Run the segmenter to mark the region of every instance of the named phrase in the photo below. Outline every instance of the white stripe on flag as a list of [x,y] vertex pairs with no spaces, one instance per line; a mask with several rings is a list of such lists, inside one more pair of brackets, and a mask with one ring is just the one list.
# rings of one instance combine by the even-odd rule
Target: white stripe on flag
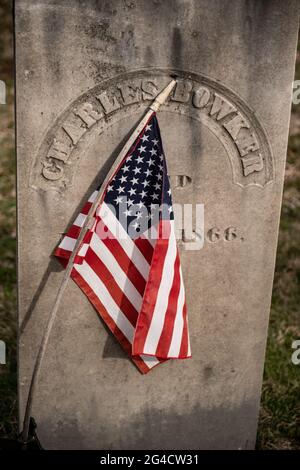
[[147,335],[143,352],[146,354],[155,354],[160,337],[163,329],[165,317],[168,305],[170,291],[172,287],[174,278],[174,266],[177,254],[176,241],[174,231],[174,225],[173,221],[170,221],[171,227],[171,231],[168,243],[168,247],[164,263],[161,281],[159,287],[157,295],[156,302],[150,326]]
[[77,239],[66,236],[65,236],[59,245],[59,248],[61,248],[67,251],[71,251],[72,252],[76,243],[76,240]]
[[[74,249],[77,239],[66,236],[65,236],[61,242],[59,246],[59,248],[63,249],[67,251],[72,252]],[[85,256],[86,253],[89,245],[86,243],[84,243],[80,248],[78,252],[78,255],[82,257]]]
[[83,257],[85,256],[87,251],[89,247],[89,244],[85,243],[80,247],[80,248],[78,252],[78,256]]
[[191,356],[190,338],[189,334],[188,321],[188,317],[186,316],[187,327],[188,343],[188,350],[187,355],[190,356]]
[[159,361],[156,357],[150,356],[140,355],[142,356],[140,356],[145,363],[150,369],[159,363]]
[[183,327],[184,324],[183,319],[183,310],[185,298],[184,285],[183,286],[182,271],[180,267],[180,289],[178,298],[178,302],[176,315],[174,325],[171,342],[168,354],[168,356],[173,357],[177,357],[179,356],[182,339]]
[[98,194],[98,191],[94,191],[91,195],[88,200],[88,202],[93,203],[95,200]]
[[80,227],[82,227],[85,220],[87,216],[84,214],[80,213],[75,220],[73,224],[74,225]]
[[139,312],[141,307],[142,301],[142,297],[135,287],[131,282],[120,266],[111,252],[107,247],[100,239],[97,234],[94,233],[92,237],[90,245],[91,247],[98,257],[105,265],[115,279],[119,287],[124,293],[138,312]]

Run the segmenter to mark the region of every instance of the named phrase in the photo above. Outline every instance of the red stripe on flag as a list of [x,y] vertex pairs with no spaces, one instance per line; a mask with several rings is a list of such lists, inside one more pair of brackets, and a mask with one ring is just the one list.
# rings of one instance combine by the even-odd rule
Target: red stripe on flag
[[81,229],[81,227],[74,225],[72,225],[68,231],[66,235],[71,238],[73,238],[77,239],[79,236]]
[[152,245],[150,243],[146,238],[137,238],[134,242],[135,244],[139,249],[149,264],[151,264],[153,253],[154,250]]
[[71,254],[71,251],[63,249],[58,247],[59,248],[56,248],[54,252],[54,256],[59,257],[57,258],[62,258],[62,260],[58,260],[64,265],[62,266],[65,266],[69,259]]
[[85,215],[87,215],[92,205],[92,203],[91,202],[87,202],[83,207],[80,212]]

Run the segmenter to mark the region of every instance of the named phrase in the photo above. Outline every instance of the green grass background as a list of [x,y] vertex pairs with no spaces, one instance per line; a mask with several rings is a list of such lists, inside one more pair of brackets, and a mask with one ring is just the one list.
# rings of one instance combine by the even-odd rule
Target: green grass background
[[[271,311],[258,432],[257,441],[257,449],[300,449],[300,392],[299,388],[300,366],[296,366],[291,363],[292,343],[295,339],[300,339],[300,160],[299,156],[300,144],[300,104],[294,106],[292,110],[284,192]],[[0,339],[6,341],[8,354],[6,366],[0,364],[0,437],[14,437],[17,431],[16,324],[16,244],[15,213],[16,209],[15,196],[15,164],[13,98],[13,53],[11,0],[1,0],[0,9],[0,78],[7,84],[7,105],[0,105]],[[297,58],[295,79],[300,80],[300,51]]]
[[13,49],[12,28],[11,1],[1,0],[0,5],[0,79],[6,83],[7,91],[7,105],[0,105],[0,339],[6,342],[7,352],[7,365],[0,365],[0,437],[11,437],[15,435],[17,428],[17,395],[16,358],[17,354],[16,341],[16,323],[17,319],[16,308],[16,271],[15,267],[16,257],[16,216],[15,187],[15,169],[13,87]]

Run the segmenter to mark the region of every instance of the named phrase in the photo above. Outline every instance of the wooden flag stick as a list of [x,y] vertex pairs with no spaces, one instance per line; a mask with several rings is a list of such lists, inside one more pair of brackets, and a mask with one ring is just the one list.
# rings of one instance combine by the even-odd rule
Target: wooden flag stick
[[29,388],[23,424],[23,429],[21,435],[21,441],[25,447],[28,442],[29,427],[32,404],[36,386],[41,368],[42,361],[45,353],[50,335],[56,316],[60,303],[70,277],[74,264],[74,260],[86,233],[91,227],[95,211],[101,201],[105,190],[111,178],[120,164],[147,123],[153,112],[157,112],[162,104],[166,101],[176,84],[176,80],[174,78],[158,95],[152,103],[136,128],[132,133],[117,157],[112,167],[104,180],[94,201],[91,206],[80,232],[70,257],[61,283],[57,293],[53,307],[49,315],[47,323],[39,348],[36,358]]

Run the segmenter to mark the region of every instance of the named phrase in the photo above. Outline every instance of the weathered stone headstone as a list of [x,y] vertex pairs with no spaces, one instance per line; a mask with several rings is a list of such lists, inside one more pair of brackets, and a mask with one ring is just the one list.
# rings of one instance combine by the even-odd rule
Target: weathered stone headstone
[[181,243],[181,257],[186,285],[193,358],[185,361],[169,361],[142,376],[106,329],[85,296],[74,283],[70,282],[53,331],[39,383],[33,411],[42,443],[46,448],[179,449],[253,448],[255,441],[276,248],[289,120],[298,24],[298,1],[253,1],[123,0],[82,2],[78,0],[17,0],[15,10],[17,121],[19,269],[19,298],[20,320],[24,331],[20,339],[20,402],[22,415],[34,359],[45,323],[63,273],[51,254],[82,203],[108,171],[120,146],[151,100],[168,81],[170,72],[179,74],[178,85],[170,102],[158,113],[175,202],[205,203],[205,243],[202,249],[186,240]]

